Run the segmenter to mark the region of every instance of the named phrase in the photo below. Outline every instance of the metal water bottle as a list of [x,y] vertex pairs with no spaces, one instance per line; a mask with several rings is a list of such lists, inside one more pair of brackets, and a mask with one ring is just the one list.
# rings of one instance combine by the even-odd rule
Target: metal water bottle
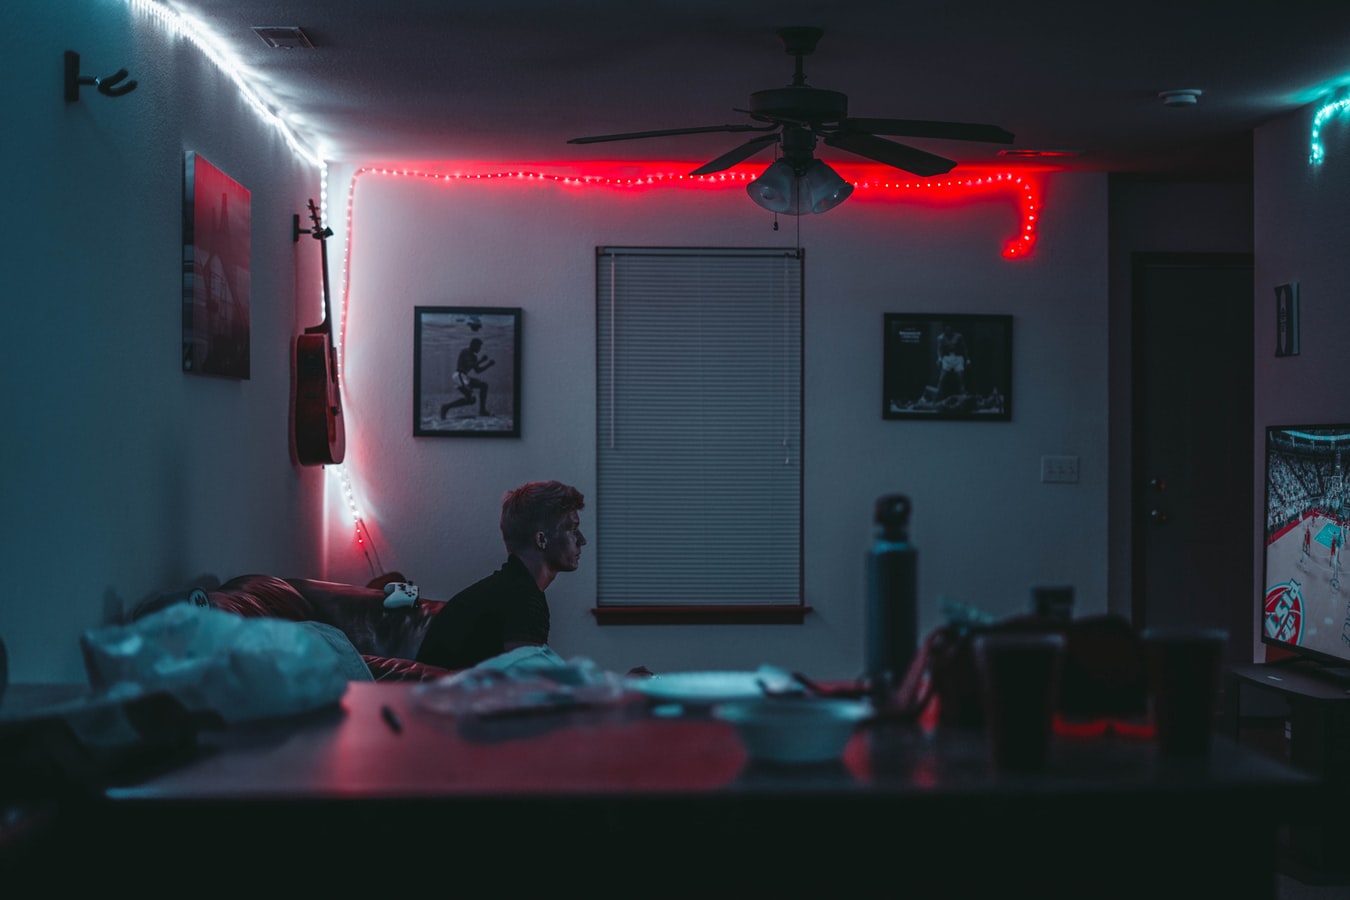
[[893,494],[880,497],[876,502],[874,515],[875,537],[866,557],[867,585],[865,674],[874,701],[887,704],[893,697],[917,652],[917,550],[909,542],[908,532],[911,503],[906,495]]

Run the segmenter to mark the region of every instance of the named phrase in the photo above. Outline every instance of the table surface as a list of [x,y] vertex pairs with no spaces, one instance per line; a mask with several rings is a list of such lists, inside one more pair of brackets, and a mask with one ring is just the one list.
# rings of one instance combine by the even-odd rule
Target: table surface
[[[738,896],[874,896],[881,885],[899,883],[923,898],[998,896],[1012,889],[1027,897],[1126,900],[1153,894],[1161,877],[1189,895],[1270,900],[1276,896],[1275,853],[1278,825],[1314,807],[1322,782],[1218,734],[1206,759],[1161,759],[1144,730],[1058,732],[1044,774],[1000,775],[989,769],[982,734],[882,720],[861,724],[837,763],[774,767],[750,762],[733,727],[695,708],[676,716],[658,715],[646,696],[634,693],[602,707],[497,718],[455,716],[427,708],[413,683],[352,683],[337,707],[285,720],[201,731],[190,757],[103,787],[98,803],[74,808],[29,865],[46,879],[60,871],[77,887],[153,846],[155,869],[162,877],[237,883],[241,891],[256,888],[258,871],[291,872],[305,888],[385,887],[390,873],[456,862],[456,872],[494,873],[521,891],[574,887],[592,896],[701,897],[713,883]],[[82,867],[67,866],[70,847],[79,847]]]
[[1060,733],[1053,741],[1047,772],[1036,775],[998,775],[988,766],[982,734],[879,721],[860,725],[837,764],[778,766],[750,763],[733,727],[693,707],[674,717],[653,715],[647,698],[637,693],[600,707],[491,718],[456,716],[428,708],[411,683],[352,683],[337,708],[286,720],[201,733],[199,758],[137,783],[109,788],[112,798],[238,799],[243,798],[412,798],[533,794],[566,795],[738,792],[813,793],[922,796],[966,793],[1041,794],[1115,791],[1137,796],[1221,788],[1240,789],[1249,800],[1263,790],[1278,791],[1286,802],[1316,788],[1317,780],[1216,734],[1210,757],[1200,760],[1161,759],[1149,738],[1089,728],[1083,737]]

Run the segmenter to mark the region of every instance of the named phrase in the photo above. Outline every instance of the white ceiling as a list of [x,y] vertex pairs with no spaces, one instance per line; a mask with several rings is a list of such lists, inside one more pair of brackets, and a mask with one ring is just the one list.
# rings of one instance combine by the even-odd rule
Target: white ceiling
[[[1256,125],[1350,84],[1350,0],[1292,0],[1240,2],[1132,0],[1111,13],[1090,2],[1009,3],[986,0],[835,0],[826,3],[791,0],[491,0],[473,4],[449,0],[163,0],[197,17],[231,46],[264,96],[295,118],[298,133],[329,159],[358,163],[454,160],[556,162],[617,159],[707,161],[744,141],[743,134],[693,135],[571,146],[568,137],[749,122],[742,109],[752,91],[788,86],[795,65],[775,34],[780,25],[816,25],[826,32],[815,53],[804,60],[807,84],[846,93],[852,116],[990,123],[1015,133],[1014,149],[1072,149],[1083,153],[1067,165],[1076,169],[1223,178],[1250,175],[1250,132]],[[997,162],[1003,145],[895,138],[966,164]],[[301,26],[315,49],[273,50],[252,31],[253,26]],[[1165,107],[1157,94],[1178,88],[1204,91],[1194,107]],[[823,146],[816,154],[827,161],[863,161]]]

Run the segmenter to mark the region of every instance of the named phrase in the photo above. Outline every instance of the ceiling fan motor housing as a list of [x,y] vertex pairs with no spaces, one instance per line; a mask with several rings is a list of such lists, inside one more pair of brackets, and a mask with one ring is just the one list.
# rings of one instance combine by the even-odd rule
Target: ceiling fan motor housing
[[838,123],[847,117],[847,96],[841,92],[804,86],[791,86],[754,92],[750,96],[749,112],[752,117],[765,121],[793,123],[814,126]]
[[[750,93],[749,108],[735,110],[749,115],[758,125],[732,124],[635,132],[571,139],[568,143],[588,143],[713,132],[757,132],[755,136],[689,173],[699,177],[723,171],[774,145],[782,155],[769,169],[780,175],[786,168],[798,179],[810,181],[825,170],[829,174],[813,189],[812,211],[819,212],[832,207],[847,196],[842,179],[814,158],[815,145],[822,139],[827,146],[923,177],[946,173],[956,165],[955,161],[887,139],[879,135],[1006,143],[1013,143],[1013,134],[994,126],[952,122],[878,118],[853,119],[848,116],[847,96],[841,92],[811,87],[806,82],[802,57],[812,54],[824,31],[816,27],[791,27],[778,30],[785,51],[795,58],[793,81],[787,86]],[[776,211],[781,197],[769,198],[765,191],[781,192],[781,186],[767,186],[763,176],[747,187],[758,203]]]

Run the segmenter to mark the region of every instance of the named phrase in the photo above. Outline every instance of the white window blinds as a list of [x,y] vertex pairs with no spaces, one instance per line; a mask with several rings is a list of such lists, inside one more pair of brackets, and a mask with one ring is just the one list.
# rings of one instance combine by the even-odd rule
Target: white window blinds
[[599,606],[801,605],[802,253],[796,249],[674,249],[609,247],[597,249],[598,469],[596,550]]

